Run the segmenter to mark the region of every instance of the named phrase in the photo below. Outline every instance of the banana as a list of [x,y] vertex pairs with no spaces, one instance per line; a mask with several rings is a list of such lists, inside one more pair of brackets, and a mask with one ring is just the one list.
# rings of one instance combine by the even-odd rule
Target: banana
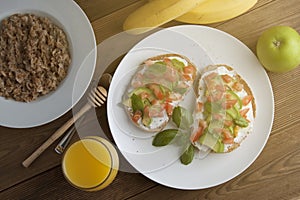
[[203,24],[207,24],[224,21],[238,16],[249,10],[251,8],[257,3],[257,0],[209,0],[204,2],[195,8],[179,17],[174,20],[187,23]]
[[182,15],[196,7],[207,0],[152,0],[139,8],[128,16],[123,25],[123,29],[129,33],[138,34],[146,32],[172,20]]

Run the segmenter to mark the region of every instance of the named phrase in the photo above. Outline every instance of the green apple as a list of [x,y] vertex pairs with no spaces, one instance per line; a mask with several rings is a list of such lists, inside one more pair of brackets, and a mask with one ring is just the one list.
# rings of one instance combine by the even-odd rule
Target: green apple
[[300,65],[300,36],[297,31],[292,28],[288,26],[275,26],[268,29],[262,33],[258,40],[256,48],[256,52],[259,60],[264,67],[268,70],[274,72],[286,72],[291,70],[295,68]]

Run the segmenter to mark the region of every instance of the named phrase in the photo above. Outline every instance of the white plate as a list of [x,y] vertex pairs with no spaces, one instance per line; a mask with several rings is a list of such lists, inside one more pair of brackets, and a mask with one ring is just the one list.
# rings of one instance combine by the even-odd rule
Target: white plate
[[49,122],[59,117],[68,111],[80,99],[86,90],[91,80],[94,71],[96,60],[96,42],[94,33],[88,18],[78,5],[73,1],[49,0],[50,1],[32,0],[0,0],[0,20],[5,18],[14,13],[33,13],[42,16],[48,17],[55,23],[63,29],[67,35],[71,51],[71,58],[72,60],[67,77],[65,79],[54,92],[39,98],[35,101],[28,103],[17,102],[12,100],[7,100],[0,96],[0,125],[8,127],[19,128],[26,128],[41,125]]
[[[136,169],[147,177],[158,183],[171,187],[181,189],[203,189],[221,184],[233,178],[241,173],[250,166],[261,152],[266,143],[270,133],[273,121],[274,109],[274,105],[272,88],[267,75],[255,56],[243,43],[230,35],[219,30],[203,26],[184,25],[163,30],[151,35],[136,45],[124,58],[121,62],[114,75],[110,88],[108,99],[107,109],[112,111],[108,113],[109,125],[116,144],[124,156]],[[195,158],[192,163],[186,166],[180,163],[178,159],[180,152],[180,148],[175,144],[169,145],[163,148],[157,148],[152,146],[152,138],[153,134],[145,133],[136,128],[130,121],[124,110],[120,105],[122,96],[126,91],[126,87],[135,71],[136,67],[140,62],[148,57],[167,52],[172,52],[179,53],[186,56],[192,60],[200,70],[209,64],[215,63],[231,65],[246,80],[252,89],[256,100],[257,108],[257,114],[254,125],[253,131],[241,145],[241,146],[231,153],[225,154],[211,154],[202,160]],[[192,97],[188,96],[182,105],[186,107],[193,104],[191,101]]]

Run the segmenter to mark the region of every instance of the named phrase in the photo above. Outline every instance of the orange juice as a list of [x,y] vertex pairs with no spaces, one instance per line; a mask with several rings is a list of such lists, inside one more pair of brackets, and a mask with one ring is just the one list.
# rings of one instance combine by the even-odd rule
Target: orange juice
[[111,143],[104,139],[99,137],[88,137],[76,142],[69,147],[65,153],[63,158],[62,165],[63,172],[65,177],[73,186],[86,191],[96,191],[104,188],[110,184],[114,179],[117,173],[119,165],[119,160],[118,155],[115,149]]

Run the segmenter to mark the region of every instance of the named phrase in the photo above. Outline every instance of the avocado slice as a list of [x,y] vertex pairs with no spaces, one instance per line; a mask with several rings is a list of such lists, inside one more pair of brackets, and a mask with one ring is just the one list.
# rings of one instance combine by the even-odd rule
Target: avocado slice
[[213,149],[216,153],[220,153],[224,152],[224,146],[223,141],[222,143],[219,139],[218,141],[214,147]]
[[212,150],[216,152],[219,151],[219,142],[218,144],[219,140],[218,137],[215,136],[207,132],[208,133],[203,134],[199,139],[199,143],[203,145],[205,145],[212,149]]
[[241,117],[236,117],[238,118],[234,119],[235,124],[236,124],[241,127],[247,127],[249,124],[247,120],[245,118]]
[[146,114],[144,112],[144,108],[147,106],[151,105],[150,101],[147,99],[142,99],[141,96],[139,96],[134,93],[133,93],[130,99],[131,99],[131,101],[133,112],[136,112],[138,110],[143,112],[142,121],[143,125],[147,126],[147,127],[151,124],[152,120],[152,118]]
[[142,119],[142,122],[144,126],[149,127],[150,123],[151,125],[152,120],[153,119],[148,116],[144,115]]
[[231,118],[236,119],[239,117],[239,113],[238,109],[234,106],[231,108],[226,110],[226,114],[228,114]]
[[214,130],[221,129],[224,127],[224,122],[220,120],[216,120],[212,119],[212,121],[211,119],[208,127],[208,131],[211,133],[213,133],[216,131]]
[[182,71],[185,66],[186,65],[182,62],[174,58],[175,59],[171,59],[172,64],[178,71]]
[[155,62],[155,63],[151,65],[147,68],[147,72],[145,73],[156,74],[162,74],[166,72],[167,68],[165,63],[161,62]]
[[206,133],[199,138],[199,143],[203,145],[205,145],[211,148],[214,152],[219,153],[224,152],[224,145],[220,139],[212,134],[211,134],[207,132],[208,133]]

